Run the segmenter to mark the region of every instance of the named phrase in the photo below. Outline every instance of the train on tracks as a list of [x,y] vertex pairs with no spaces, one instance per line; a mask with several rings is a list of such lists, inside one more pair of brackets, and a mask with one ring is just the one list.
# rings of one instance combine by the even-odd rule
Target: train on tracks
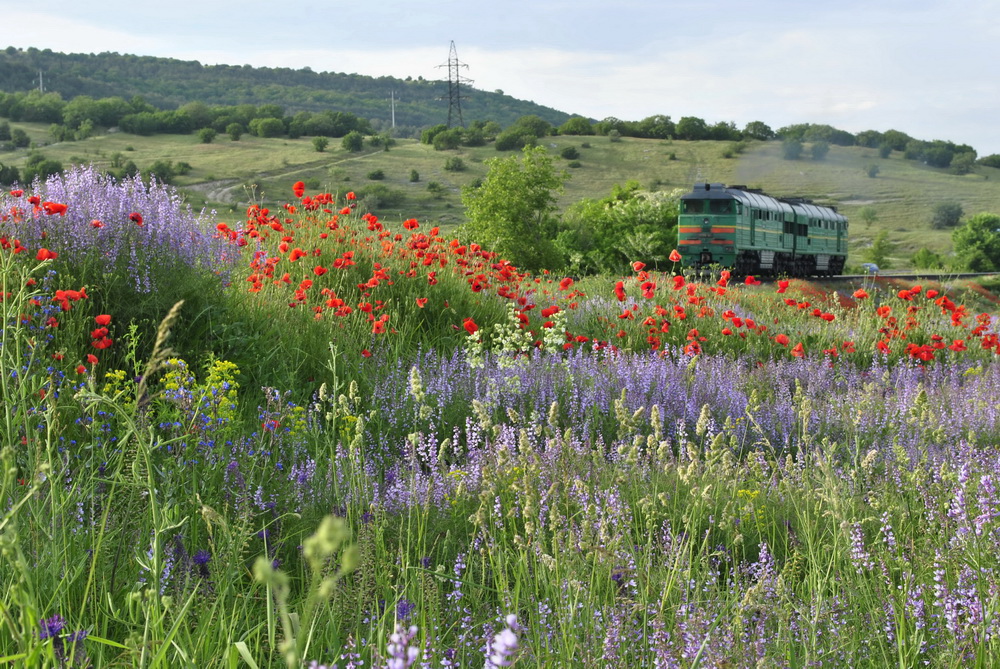
[[678,224],[678,248],[684,266],[699,268],[715,266],[728,268],[738,275],[787,276],[793,277],[842,275],[847,256],[848,220],[833,207],[817,205],[805,198],[777,198],[745,186],[729,186],[719,183],[696,183],[692,191],[681,197]]

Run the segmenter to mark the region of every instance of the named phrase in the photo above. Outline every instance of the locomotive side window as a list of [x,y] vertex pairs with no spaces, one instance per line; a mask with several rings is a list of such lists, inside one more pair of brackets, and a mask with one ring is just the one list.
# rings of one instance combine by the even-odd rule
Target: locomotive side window
[[705,201],[699,200],[683,200],[684,208],[684,213],[695,214],[703,213],[704,209],[703,206]]

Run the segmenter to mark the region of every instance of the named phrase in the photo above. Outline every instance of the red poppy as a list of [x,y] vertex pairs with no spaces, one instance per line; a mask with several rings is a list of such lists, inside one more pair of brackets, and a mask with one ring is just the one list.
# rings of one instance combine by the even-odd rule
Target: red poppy
[[623,281],[617,281],[615,285],[614,292],[616,296],[619,301],[625,301],[625,296],[624,285]]
[[669,260],[674,263],[680,262],[682,258],[678,251],[675,249],[671,251],[669,256]]
[[328,271],[326,267],[322,266],[317,266],[313,268],[313,272],[317,277],[322,276]]
[[15,189],[10,191],[10,193],[14,198],[21,197],[23,194],[23,189]]
[[420,297],[422,298],[416,298],[416,303],[419,308],[423,308],[427,305],[428,298],[424,297]]
[[405,229],[409,230],[413,230],[419,227],[419,224],[417,220],[411,218],[404,221],[403,225]]
[[686,282],[684,276],[678,275],[673,277],[673,285],[674,283],[673,290],[679,290],[685,286]]
[[566,277],[561,280],[559,284],[559,289],[563,291],[567,290],[573,285],[574,281],[571,277]]
[[104,226],[103,222],[99,220],[96,219],[91,221],[91,227],[96,229],[103,228]]
[[779,280],[778,284],[779,288],[778,287],[777,293],[782,294],[780,293],[785,293],[789,286],[790,282],[787,280]]
[[41,204],[46,215],[57,215],[64,216],[67,210],[67,205],[53,202],[44,202]]
[[57,258],[58,254],[45,248],[40,248],[36,255],[36,260],[41,261],[53,260]]
[[99,360],[95,355],[91,354],[87,354],[86,356],[86,360],[88,364],[94,365],[98,364]]
[[370,350],[366,349],[361,350],[361,355],[366,358],[370,358],[372,354],[371,354]]
[[750,275],[746,277],[745,282],[746,285],[761,285],[760,281],[755,279],[752,275]]
[[102,314],[95,317],[96,324],[103,327],[109,325],[111,321],[111,316],[107,314]]
[[345,196],[347,200],[355,200],[356,196],[354,192],[350,191]]
[[865,299],[869,297],[869,294],[863,289],[858,288],[853,294],[854,299]]
[[76,367],[76,373],[82,375],[82,374],[86,373],[86,367],[81,364]]
[[143,218],[141,214],[137,212],[134,212],[129,215],[129,219],[135,223],[139,227],[143,227]]
[[293,192],[296,197],[300,198],[304,195],[305,189],[305,185],[303,181],[298,181],[293,184]]
[[800,342],[795,345],[790,352],[792,356],[797,357],[804,357],[804,351],[803,344]]
[[466,317],[463,322],[463,326],[466,331],[471,335],[476,333],[479,329],[478,325],[474,321],[472,317]]
[[92,346],[97,349],[100,350],[108,348],[113,344],[113,340],[107,337],[103,337],[92,342]]
[[546,308],[542,309],[541,314],[542,318],[548,318],[560,311],[560,307],[553,305]]
[[779,344],[783,346],[787,346],[790,342],[789,337],[784,334],[779,334],[774,337],[774,341]]
[[636,261],[632,263],[632,267],[634,271],[639,272],[641,271],[645,268],[646,264],[640,261]]

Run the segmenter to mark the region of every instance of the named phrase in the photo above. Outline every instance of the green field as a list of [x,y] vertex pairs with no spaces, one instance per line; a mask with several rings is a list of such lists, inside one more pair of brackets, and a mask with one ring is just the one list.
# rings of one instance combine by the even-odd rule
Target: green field
[[[832,146],[824,161],[784,160],[780,142],[757,142],[733,158],[723,157],[730,142],[627,139],[614,142],[604,136],[551,136],[542,142],[554,155],[569,145],[580,150],[579,167],[569,169],[567,160],[556,160],[570,176],[558,201],[563,209],[583,198],[602,198],[616,185],[633,179],[649,190],[689,189],[696,180],[748,185],[777,196],[800,196],[836,206],[852,220],[851,251],[857,259],[879,231],[885,230],[896,247],[893,266],[906,266],[912,253],[923,247],[946,254],[951,250],[950,230],[933,230],[929,224],[934,206],[943,202],[959,202],[967,217],[982,212],[1000,212],[1000,170],[978,166],[974,173],[961,176],[904,159],[898,151],[882,160],[875,149]],[[370,208],[384,220],[393,221],[414,217],[449,229],[463,222],[461,188],[486,174],[488,159],[506,155],[489,146],[441,152],[410,139],[402,139],[388,151],[368,148],[358,153],[346,152],[335,138],[324,153],[316,152],[309,137],[294,139],[264,139],[246,135],[235,143],[221,134],[212,144],[201,144],[195,136],[158,135],[151,138],[112,132],[81,141],[50,144],[47,125],[14,123],[27,131],[38,151],[65,164],[90,164],[108,168],[116,154],[144,169],[161,160],[190,164],[192,171],[173,180],[195,207],[206,206],[222,212],[240,212],[250,200],[273,204],[287,197],[292,182],[303,179],[312,190],[369,192],[375,185],[382,193]],[[30,152],[23,150],[0,155],[0,162],[22,166]],[[868,226],[857,215],[864,205],[876,210],[878,219]],[[465,163],[465,171],[445,171],[445,161],[455,155]],[[869,179],[864,168],[878,164],[879,176]],[[372,182],[367,176],[380,169],[384,179]],[[427,189],[432,181],[442,186],[436,194]],[[410,181],[413,169],[419,174],[419,181]]]

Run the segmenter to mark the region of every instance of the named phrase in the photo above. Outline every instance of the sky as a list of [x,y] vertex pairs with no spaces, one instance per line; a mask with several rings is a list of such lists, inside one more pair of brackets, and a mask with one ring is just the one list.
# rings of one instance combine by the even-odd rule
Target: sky
[[897,129],[921,141],[940,139],[973,146],[981,157],[1000,152],[1000,0],[777,0],[696,2],[685,0],[492,0],[402,0],[265,2],[258,0],[172,0],[168,2],[35,0],[31,2],[0,0],[6,45],[74,53],[113,52],[196,60],[202,63],[265,66],[405,78],[446,79],[450,42],[455,43],[463,74],[478,90],[501,90],[514,97],[598,120],[611,116],[634,122],[655,114],[699,117],[709,123],[762,121],[775,129],[797,123],[827,124],[851,132]]

